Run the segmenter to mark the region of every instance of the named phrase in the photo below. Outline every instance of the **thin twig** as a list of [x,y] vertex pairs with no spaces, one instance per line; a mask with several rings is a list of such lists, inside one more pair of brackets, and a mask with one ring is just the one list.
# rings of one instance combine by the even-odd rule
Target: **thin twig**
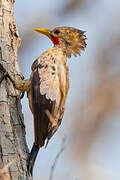
[[58,160],[59,159],[61,154],[62,154],[65,149],[65,145],[66,137],[65,135],[63,138],[62,136],[62,142],[60,150],[56,156],[53,164],[51,168],[49,179],[50,180],[54,179],[53,178],[54,171]]

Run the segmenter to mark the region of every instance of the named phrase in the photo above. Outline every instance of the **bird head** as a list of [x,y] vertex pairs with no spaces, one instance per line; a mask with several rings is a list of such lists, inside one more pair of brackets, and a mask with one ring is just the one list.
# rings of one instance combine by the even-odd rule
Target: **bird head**
[[75,57],[77,54],[80,55],[81,50],[84,50],[86,46],[86,44],[85,39],[86,41],[85,31],[81,31],[81,30],[70,27],[57,27],[52,30],[37,28],[34,29],[34,30],[47,36],[51,39],[54,45],[54,46],[59,47],[63,50],[64,54],[65,52],[66,54],[70,59],[72,53]]

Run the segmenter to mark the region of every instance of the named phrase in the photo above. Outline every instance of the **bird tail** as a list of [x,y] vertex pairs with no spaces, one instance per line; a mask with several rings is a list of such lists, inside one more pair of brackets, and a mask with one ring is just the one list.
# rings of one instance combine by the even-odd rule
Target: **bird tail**
[[31,174],[32,177],[34,165],[37,155],[39,151],[39,147],[34,144],[36,143],[34,143],[31,151],[28,159],[27,166],[28,173]]

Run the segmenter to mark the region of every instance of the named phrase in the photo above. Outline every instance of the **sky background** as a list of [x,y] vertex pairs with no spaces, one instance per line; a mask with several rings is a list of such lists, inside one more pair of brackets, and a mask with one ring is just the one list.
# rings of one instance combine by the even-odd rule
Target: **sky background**
[[[117,40],[119,40],[120,34],[120,25],[119,21],[120,17],[120,4],[119,0],[83,0],[50,1],[48,0],[40,1],[28,0],[25,1],[21,0],[15,2],[15,16],[21,40],[21,44],[18,55],[18,59],[21,71],[26,78],[30,77],[32,63],[41,53],[52,46],[52,44],[48,38],[33,31],[33,28],[38,27],[52,29],[56,26],[71,26],[86,31],[87,41],[87,47],[80,57],[68,59],[70,75],[70,88],[64,117],[61,125],[58,131],[52,139],[46,149],[42,148],[40,151],[35,164],[34,173],[34,180],[45,179],[43,180],[48,180],[49,178],[51,167],[55,159],[56,155],[59,151],[61,146],[61,136],[67,135],[66,145],[66,149],[61,155],[56,166],[53,179],[56,180],[80,180],[78,179],[87,180],[120,180],[120,132],[120,115],[119,110],[120,106],[119,93],[115,91],[120,87],[114,89],[112,82],[115,81],[118,86],[119,82],[115,80],[120,78],[119,73],[120,68],[119,57],[119,48],[114,48],[119,46],[119,41],[117,45]],[[29,108],[28,101],[26,97],[22,101],[22,107],[25,121],[27,142],[30,149],[31,149],[34,140],[33,129],[33,118]],[[87,130],[85,129],[91,127],[91,122],[88,124],[90,118],[94,116],[96,123],[99,118],[95,118],[96,116],[92,114],[99,111],[99,103],[100,101],[105,112],[101,114],[100,127],[96,126],[93,130],[96,130],[93,141],[86,139],[89,135]],[[114,92],[114,97],[115,101],[109,102],[109,105],[116,103],[112,108],[107,109],[108,105],[105,104],[106,100],[106,95],[104,98],[104,91],[102,95],[101,93],[104,88],[102,84],[107,84],[109,81],[109,86],[107,86],[107,92]],[[81,153],[81,150],[84,146],[85,140],[90,146],[87,150],[86,154]],[[97,93],[95,100],[99,97],[99,102],[95,103],[92,110],[93,101],[87,102]],[[108,69],[104,71],[105,66],[110,69],[106,77],[105,73]],[[84,116],[84,119],[87,123],[81,122],[81,116]],[[81,129],[81,124],[85,126],[85,128]],[[81,111],[81,107],[84,103],[84,107]],[[83,134],[79,134],[80,130]]]

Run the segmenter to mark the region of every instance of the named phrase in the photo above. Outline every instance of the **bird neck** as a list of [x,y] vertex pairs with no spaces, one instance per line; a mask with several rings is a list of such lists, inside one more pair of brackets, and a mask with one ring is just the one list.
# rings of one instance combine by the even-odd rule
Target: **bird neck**
[[55,46],[54,47],[49,49],[45,52],[44,53],[45,56],[46,52],[49,57],[50,55],[50,59],[53,59],[51,60],[55,62],[53,63],[60,64],[64,64],[62,65],[67,64],[67,58],[66,54],[61,47]]
[[66,41],[61,41],[59,44],[54,46],[55,48],[59,48],[66,56],[66,57],[71,58],[71,55],[74,54],[75,56],[74,50],[73,50],[71,45]]
[[59,51],[61,51],[64,55],[65,56],[67,57],[65,58],[69,57],[68,52],[68,47],[69,46],[65,45],[65,43],[61,43],[57,45],[54,45],[54,48]]
[[52,49],[54,52],[58,53],[58,56],[60,54],[64,56],[66,56],[67,59],[66,52],[66,48],[62,46],[55,45]]

